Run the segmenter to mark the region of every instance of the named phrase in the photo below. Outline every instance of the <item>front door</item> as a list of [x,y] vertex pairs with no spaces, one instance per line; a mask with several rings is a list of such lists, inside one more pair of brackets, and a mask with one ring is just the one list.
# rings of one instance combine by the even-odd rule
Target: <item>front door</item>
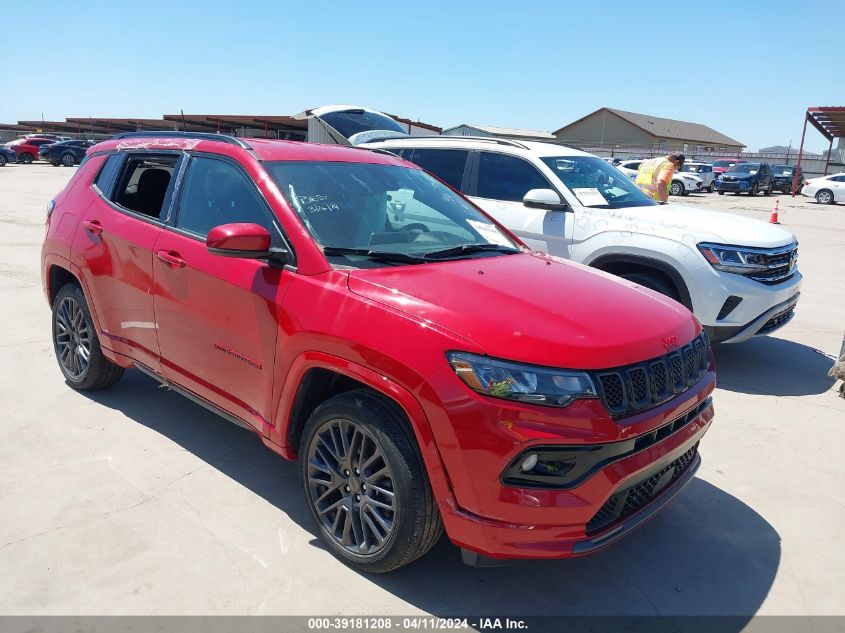
[[527,207],[522,202],[526,193],[533,189],[545,189],[554,188],[535,166],[525,159],[495,152],[481,151],[478,155],[477,173],[470,197],[475,203],[517,235],[531,248],[565,258],[570,256],[572,213]]
[[281,230],[269,206],[249,176],[233,161],[199,155],[190,158],[172,225],[163,231],[154,249],[155,306],[163,376],[250,423],[260,432],[263,421],[271,419],[273,371],[283,295],[294,274],[258,260],[216,256],[207,251],[205,239],[210,229],[218,225],[237,222],[252,222],[266,227],[273,237],[274,246],[282,246]]

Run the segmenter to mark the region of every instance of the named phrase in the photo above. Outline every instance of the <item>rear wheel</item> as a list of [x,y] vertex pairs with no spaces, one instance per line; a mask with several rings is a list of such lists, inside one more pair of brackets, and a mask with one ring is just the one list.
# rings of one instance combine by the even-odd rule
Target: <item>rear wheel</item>
[[29,164],[33,162],[33,157],[30,153],[24,152],[26,153],[22,153],[19,157],[19,161],[25,164]]
[[669,194],[675,196],[679,196],[684,195],[684,185],[677,181],[673,181],[670,186],[669,190]]
[[7,159],[5,155],[1,153],[0,154],[0,167],[2,167],[6,165],[7,163]]
[[709,193],[713,193],[715,189],[715,187],[714,182],[710,181],[712,182],[708,185],[707,189]]
[[63,153],[61,160],[62,165],[67,167],[71,167],[75,165],[75,157],[70,153]]
[[773,193],[774,189],[773,184],[770,183],[768,187],[764,190],[764,194],[765,196],[769,196]]
[[316,409],[305,426],[299,448],[300,476],[310,511],[317,524],[322,540],[337,558],[360,571],[379,573],[387,572],[409,563],[426,553],[438,539],[442,531],[442,522],[414,439],[405,419],[393,404],[367,390],[355,390],[330,398]]
[[757,182],[753,183],[751,188],[748,193],[749,196],[756,196],[758,192],[758,187]]
[[95,390],[109,388],[122,376],[124,369],[110,361],[103,355],[84,294],[77,284],[67,284],[59,290],[53,303],[53,321],[52,326],[54,349],[60,368],[70,386],[78,390]]
[[61,165],[61,162],[53,160],[52,162],[51,160],[51,165],[55,167],[57,167]]
[[675,287],[660,274],[647,272],[632,272],[619,275],[625,279],[660,293],[677,301],[681,301]]
[[817,202],[821,204],[829,204],[833,203],[834,199],[833,193],[829,190],[824,189],[817,192],[815,196]]
[[724,191],[719,190],[717,191],[718,195],[724,195]]

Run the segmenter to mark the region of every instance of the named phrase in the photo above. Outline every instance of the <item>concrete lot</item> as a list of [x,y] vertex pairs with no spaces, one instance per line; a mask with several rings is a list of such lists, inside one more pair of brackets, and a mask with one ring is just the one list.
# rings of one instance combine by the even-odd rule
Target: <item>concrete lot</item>
[[[342,566],[319,545],[299,492],[295,466],[272,454],[253,436],[132,371],[112,391],[86,395],[66,387],[54,360],[50,339],[50,314],[40,286],[39,257],[46,204],[75,171],[40,164],[0,168],[0,308],[6,333],[0,347],[0,614],[459,614],[845,614],[845,550],[842,546],[845,407],[826,375],[845,330],[845,205],[822,207],[807,199],[780,196],[782,224],[799,236],[805,285],[795,320],[775,336],[717,350],[720,385],[716,395],[717,419],[702,445],[704,464],[688,490],[647,526],[605,552],[584,559],[529,563],[483,571],[462,566],[458,552],[445,538],[426,559],[389,576],[366,577]],[[774,199],[703,194],[684,198],[684,202],[766,219]]]

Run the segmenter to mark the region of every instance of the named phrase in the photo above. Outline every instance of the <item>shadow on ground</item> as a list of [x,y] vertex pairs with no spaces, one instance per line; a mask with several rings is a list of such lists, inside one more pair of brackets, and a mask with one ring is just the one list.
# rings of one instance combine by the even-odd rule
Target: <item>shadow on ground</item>
[[819,350],[798,343],[769,336],[753,338],[741,344],[718,345],[714,346],[717,368],[718,386],[729,391],[755,394],[785,396],[797,396],[823,393],[831,388],[835,381],[827,375],[834,361]]
[[[739,615],[736,631],[760,608],[773,582],[780,560],[780,538],[770,524],[747,505],[715,486],[696,477],[682,494],[651,522],[604,552],[580,559],[523,562],[503,568],[475,569],[462,565],[459,550],[444,537],[426,557],[394,573],[378,576],[362,575],[361,582],[372,582],[417,608],[438,615],[634,615],[638,616]],[[132,370],[111,391],[87,393],[90,398],[123,414],[167,437],[272,504],[316,536],[311,544],[322,548],[299,488],[295,466],[267,450],[253,434],[229,423],[175,393],[156,388],[157,382]]]

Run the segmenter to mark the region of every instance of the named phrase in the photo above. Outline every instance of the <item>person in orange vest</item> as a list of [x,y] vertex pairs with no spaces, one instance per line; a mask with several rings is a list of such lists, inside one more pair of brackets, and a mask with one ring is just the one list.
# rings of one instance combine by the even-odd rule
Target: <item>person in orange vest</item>
[[666,156],[662,156],[643,161],[638,170],[635,183],[642,192],[660,204],[665,204],[668,200],[668,193],[674,172],[682,168],[685,158],[683,154],[670,153]]

